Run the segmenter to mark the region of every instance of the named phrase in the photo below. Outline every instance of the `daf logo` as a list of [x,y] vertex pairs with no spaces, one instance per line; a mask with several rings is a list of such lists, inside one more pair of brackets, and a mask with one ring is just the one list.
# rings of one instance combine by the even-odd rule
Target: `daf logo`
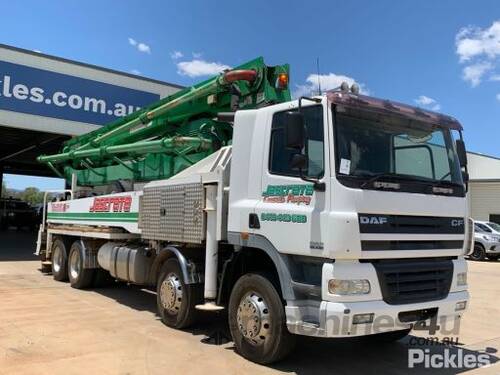
[[463,226],[464,224],[464,220],[462,219],[455,219],[451,220],[451,226],[454,227]]
[[380,225],[385,224],[388,222],[387,217],[378,216],[380,217],[374,216],[369,216],[371,217],[364,216],[360,216],[360,223],[363,224],[373,224]]

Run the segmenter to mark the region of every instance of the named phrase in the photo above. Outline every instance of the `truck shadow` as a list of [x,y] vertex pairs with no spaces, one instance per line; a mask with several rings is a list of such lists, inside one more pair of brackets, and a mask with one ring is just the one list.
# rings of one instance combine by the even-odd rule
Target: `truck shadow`
[[[325,339],[302,336],[297,336],[297,346],[294,352],[286,359],[278,363],[267,366],[273,369],[288,373],[292,372],[303,375],[332,373],[343,374],[405,374],[409,372],[416,374],[429,373],[429,368],[423,363],[416,363],[413,368],[409,368],[409,355],[416,350],[425,353],[426,359],[437,355],[444,357],[453,358],[453,362],[462,361],[457,368],[451,366],[431,369],[442,374],[458,374],[479,367],[478,365],[464,366],[463,357],[472,357],[477,361],[479,355],[485,355],[491,365],[499,361],[497,349],[485,347],[477,350],[469,349],[459,345],[445,345],[437,343],[432,343],[421,345],[422,341],[411,335],[406,338],[397,342],[387,343],[381,343],[363,338]],[[205,344],[220,345],[220,350],[234,350],[234,345],[223,338],[230,337],[226,312],[217,314],[209,313],[201,313],[199,321],[192,327],[183,331],[196,336],[201,336],[200,343]],[[139,286],[129,286],[124,283],[117,283],[110,287],[94,289],[93,291],[115,300],[119,303],[139,311],[148,311],[156,315],[156,299],[155,292]],[[218,342],[205,338],[218,334],[217,338],[222,340]]]
[[[323,339],[307,337],[300,337],[297,344],[296,352],[301,355],[292,355],[287,359],[270,367],[277,370],[302,374],[348,373],[353,374],[405,374],[410,372],[414,374],[422,374],[431,371],[439,372],[439,374],[456,374],[480,367],[476,364],[469,367],[464,366],[464,362],[459,362],[460,358],[473,357],[476,361],[481,353],[487,357],[490,364],[498,362],[499,358],[494,354],[498,351],[493,348],[484,348],[484,350],[471,350],[460,346],[439,344],[423,345],[410,345],[409,341],[414,336],[409,336],[401,341],[389,343],[374,343],[369,340],[352,338],[344,339]],[[447,369],[444,365],[439,368],[432,368],[425,365],[425,358],[435,358],[436,356],[451,358],[458,365],[454,368],[450,362]],[[409,350],[421,352],[423,356],[423,363],[416,363],[411,369],[409,365],[409,356],[414,354]],[[446,363],[439,359],[437,363]]]
[[89,289],[89,291],[97,293],[114,300],[118,303],[138,311],[147,311],[156,315],[157,308],[156,305],[156,293],[142,286],[134,285],[129,285],[124,282],[119,282],[117,281],[112,284],[107,286]]

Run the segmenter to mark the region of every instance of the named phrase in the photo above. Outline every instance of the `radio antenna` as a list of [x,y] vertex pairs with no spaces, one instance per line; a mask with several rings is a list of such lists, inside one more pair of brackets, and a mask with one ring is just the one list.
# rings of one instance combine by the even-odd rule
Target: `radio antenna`
[[318,85],[318,91],[319,95],[322,95],[321,85],[320,78],[320,68],[319,57],[317,57],[317,69]]

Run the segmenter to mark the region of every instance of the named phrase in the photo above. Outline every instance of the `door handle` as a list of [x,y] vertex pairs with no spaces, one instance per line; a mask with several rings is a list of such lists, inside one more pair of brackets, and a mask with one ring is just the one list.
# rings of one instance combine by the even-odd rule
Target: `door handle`
[[256,229],[260,229],[260,222],[257,214],[254,213],[250,213],[252,214],[249,214],[249,228]]

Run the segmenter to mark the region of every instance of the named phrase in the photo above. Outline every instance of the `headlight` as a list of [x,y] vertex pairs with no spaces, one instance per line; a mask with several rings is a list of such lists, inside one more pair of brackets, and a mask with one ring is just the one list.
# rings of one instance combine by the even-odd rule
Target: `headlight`
[[328,283],[328,289],[331,294],[344,295],[353,295],[366,294],[370,293],[370,284],[368,280],[362,279],[347,280],[335,279],[331,279]]
[[458,311],[465,310],[465,309],[467,305],[467,301],[460,301],[462,302],[457,302],[456,304],[455,311]]
[[467,285],[467,274],[466,272],[462,272],[457,274],[457,286],[463,286]]

